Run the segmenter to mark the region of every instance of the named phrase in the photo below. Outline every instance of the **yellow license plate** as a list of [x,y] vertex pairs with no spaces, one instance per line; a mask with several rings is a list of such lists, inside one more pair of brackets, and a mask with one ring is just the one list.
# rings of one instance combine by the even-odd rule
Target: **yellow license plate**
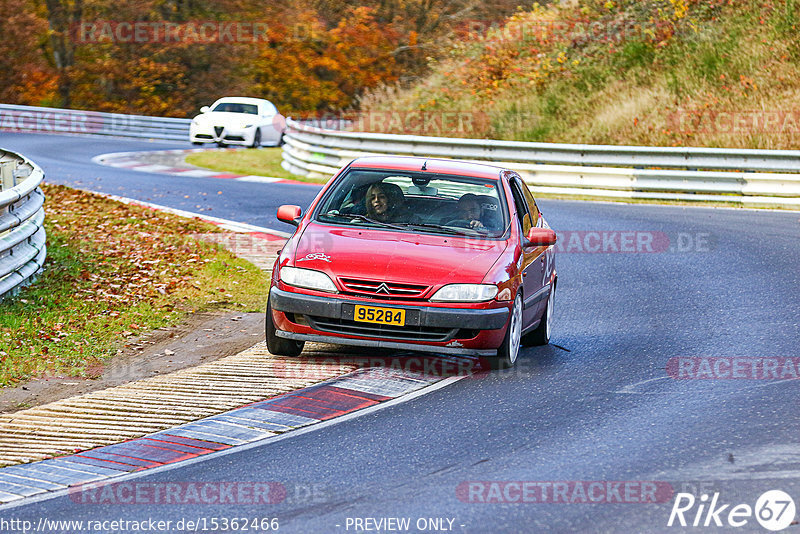
[[355,321],[382,324],[404,326],[405,322],[405,310],[401,309],[374,307],[355,305]]

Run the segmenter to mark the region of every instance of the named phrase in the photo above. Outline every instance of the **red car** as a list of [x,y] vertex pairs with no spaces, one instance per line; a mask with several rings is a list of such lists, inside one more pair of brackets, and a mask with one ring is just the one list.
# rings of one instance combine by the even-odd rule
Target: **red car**
[[298,206],[282,205],[277,212],[278,219],[298,227],[274,264],[266,315],[267,348],[276,355],[299,356],[306,341],[491,357],[498,368],[515,365],[521,345],[540,345],[549,343],[557,278],[555,266],[555,232],[550,229],[523,180],[514,171],[482,164],[410,157],[367,157],[356,159],[337,173],[318,195],[304,216]]

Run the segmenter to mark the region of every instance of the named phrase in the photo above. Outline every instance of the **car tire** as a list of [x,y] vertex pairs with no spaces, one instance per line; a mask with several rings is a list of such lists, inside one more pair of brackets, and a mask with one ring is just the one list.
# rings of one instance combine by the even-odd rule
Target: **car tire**
[[266,333],[266,342],[269,352],[278,356],[287,356],[294,357],[300,355],[304,347],[305,342],[292,340],[279,337],[276,334],[276,328],[273,319],[271,307],[268,298],[266,313],[265,327]]
[[539,326],[535,329],[522,337],[522,344],[528,346],[537,346],[549,344],[552,328],[552,316],[554,309],[555,289],[556,287],[554,283],[548,297],[545,309],[541,320]]
[[255,132],[254,135],[252,145],[251,143],[250,148],[260,148],[261,144],[261,131],[259,127]]
[[497,352],[497,356],[492,360],[493,368],[498,369],[503,369],[513,367],[517,361],[521,347],[522,315],[522,294],[518,292],[515,299],[510,312],[509,322],[503,342]]

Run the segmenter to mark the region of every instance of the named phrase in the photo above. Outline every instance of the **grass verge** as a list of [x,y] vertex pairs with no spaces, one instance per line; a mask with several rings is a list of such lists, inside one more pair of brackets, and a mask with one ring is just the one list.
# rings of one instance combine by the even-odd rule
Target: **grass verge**
[[187,163],[208,169],[239,174],[265,176],[316,183],[327,183],[325,179],[308,178],[290,173],[281,167],[282,150],[279,146],[274,148],[244,149],[192,153],[185,158]]
[[213,225],[111,200],[98,195],[61,186],[45,185],[48,258],[43,272],[34,284],[0,303],[0,387],[14,385],[26,379],[50,374],[92,378],[103,361],[114,355],[127,339],[157,328],[177,324],[189,313],[219,309],[261,312],[268,287],[268,274],[218,246],[196,239],[198,235],[219,232]]

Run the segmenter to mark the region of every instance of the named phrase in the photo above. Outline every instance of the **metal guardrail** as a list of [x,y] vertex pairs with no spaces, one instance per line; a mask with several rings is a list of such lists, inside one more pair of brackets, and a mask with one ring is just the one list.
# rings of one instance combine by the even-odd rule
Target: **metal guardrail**
[[40,107],[0,104],[0,130],[45,132],[49,133],[105,135],[140,138],[187,141],[189,137],[190,119],[158,117]]
[[44,222],[44,195],[39,187],[44,177],[42,169],[25,157],[0,149],[0,299],[11,294],[21,287],[32,282],[41,270],[46,257],[46,250]]
[[490,162],[519,171],[534,192],[596,197],[707,201],[712,200],[746,204],[799,206],[800,202],[800,173],[800,154],[798,150],[758,150],[553,144],[367,133],[320,129],[287,118],[282,167],[295,174],[316,177],[329,177],[354,158],[367,155],[394,154],[452,158],[461,160]]

